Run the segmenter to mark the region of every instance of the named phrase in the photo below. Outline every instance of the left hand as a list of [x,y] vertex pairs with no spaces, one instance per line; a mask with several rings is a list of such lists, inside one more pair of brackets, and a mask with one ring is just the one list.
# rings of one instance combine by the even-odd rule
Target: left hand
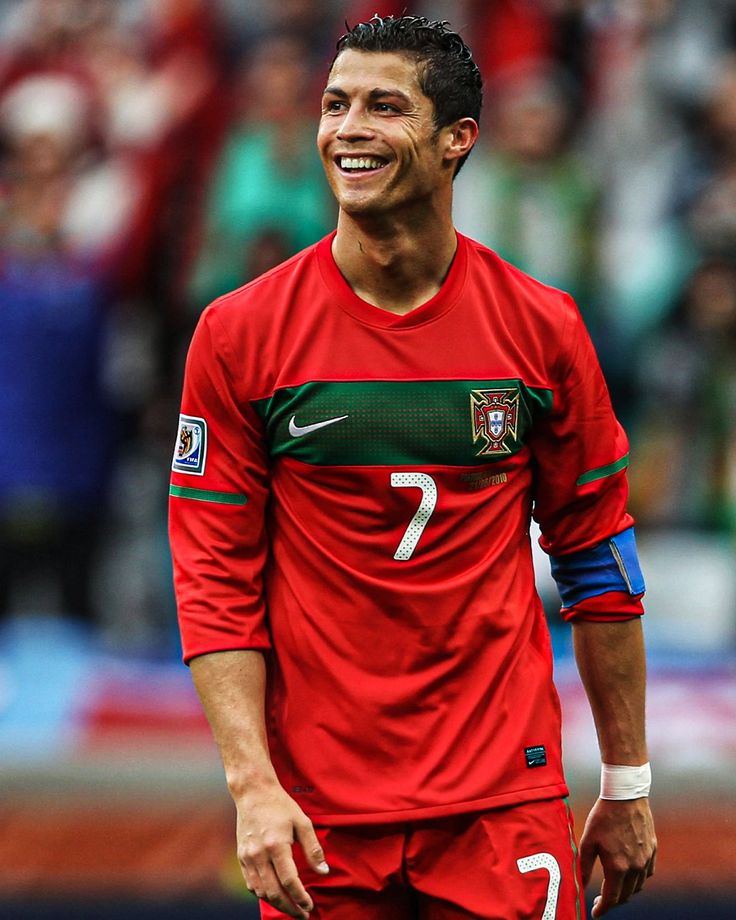
[[583,885],[587,886],[596,858],[600,859],[604,877],[600,894],[595,899],[592,912],[592,918],[600,918],[612,907],[626,902],[634,894],[641,890],[645,882],[654,872],[657,843],[648,798],[618,801],[598,799],[587,819],[581,839],[580,860]]

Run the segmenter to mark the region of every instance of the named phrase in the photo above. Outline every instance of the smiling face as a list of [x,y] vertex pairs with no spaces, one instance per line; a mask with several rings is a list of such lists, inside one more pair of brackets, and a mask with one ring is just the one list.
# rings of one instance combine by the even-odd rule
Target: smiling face
[[438,130],[435,126],[433,104],[419,87],[416,58],[409,54],[359,51],[350,49],[340,53],[333,65],[323,97],[318,139],[318,147],[329,183],[342,211],[353,216],[388,213],[450,192],[456,158],[452,141],[455,134],[452,126]]

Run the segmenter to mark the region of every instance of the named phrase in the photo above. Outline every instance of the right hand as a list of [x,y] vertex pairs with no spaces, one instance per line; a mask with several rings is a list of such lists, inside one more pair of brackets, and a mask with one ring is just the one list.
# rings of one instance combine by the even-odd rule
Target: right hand
[[310,868],[324,876],[329,870],[324,858],[324,854],[311,822],[294,800],[277,784],[264,789],[242,795],[236,800],[237,814],[237,851],[240,864],[248,889],[258,897],[290,917],[307,920],[314,904],[300,878],[293,858],[292,847],[295,842],[301,846]]

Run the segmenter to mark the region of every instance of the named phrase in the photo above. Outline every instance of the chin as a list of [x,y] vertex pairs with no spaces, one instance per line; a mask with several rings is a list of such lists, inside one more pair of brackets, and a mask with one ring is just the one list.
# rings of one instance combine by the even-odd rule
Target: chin
[[391,211],[391,206],[384,201],[378,200],[358,200],[347,198],[338,199],[338,203],[341,210],[348,215],[356,217],[365,217],[381,215]]

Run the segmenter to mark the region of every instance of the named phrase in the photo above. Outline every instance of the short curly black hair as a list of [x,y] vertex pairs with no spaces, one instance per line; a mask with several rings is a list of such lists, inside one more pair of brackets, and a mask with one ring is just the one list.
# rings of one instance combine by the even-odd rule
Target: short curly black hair
[[[418,76],[421,91],[433,102],[435,126],[437,130],[465,117],[480,121],[483,95],[481,74],[469,48],[460,35],[451,29],[447,21],[432,21],[425,17],[409,15],[380,17],[377,13],[369,21],[356,24],[337,40],[335,57],[332,64],[342,52],[349,49],[370,52],[397,52],[415,55],[419,63]],[[467,153],[458,163],[456,174],[467,158]]]

